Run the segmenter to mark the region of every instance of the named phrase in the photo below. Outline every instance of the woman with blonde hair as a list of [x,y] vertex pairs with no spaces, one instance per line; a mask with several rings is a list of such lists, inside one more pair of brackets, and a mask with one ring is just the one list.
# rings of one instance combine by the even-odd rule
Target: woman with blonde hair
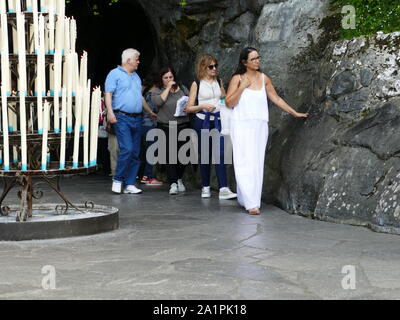
[[[199,59],[196,66],[196,75],[197,79],[192,83],[189,95],[189,101],[186,109],[186,113],[196,113],[194,128],[198,134],[199,148],[199,159],[202,184],[202,189],[201,198],[211,198],[210,179],[212,149],[218,147],[214,145],[211,132],[214,128],[218,130],[219,146],[215,153],[220,156],[216,159],[215,170],[219,186],[219,199],[231,199],[236,198],[236,194],[228,188],[227,181],[226,167],[224,161],[224,137],[220,134],[221,130],[221,124],[219,108],[219,103],[221,98],[226,96],[222,81],[217,78],[218,70],[218,64],[216,58],[208,54],[204,54]],[[206,139],[208,139],[208,150],[202,150],[202,146]],[[204,154],[208,152],[208,157]]]

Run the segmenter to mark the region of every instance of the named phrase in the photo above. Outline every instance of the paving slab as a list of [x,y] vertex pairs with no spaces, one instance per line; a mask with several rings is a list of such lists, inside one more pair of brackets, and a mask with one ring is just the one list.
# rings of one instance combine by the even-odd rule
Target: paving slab
[[[154,187],[143,186],[144,192],[139,195],[120,195],[111,193],[111,178],[95,174],[85,177],[73,177],[62,180],[62,189],[69,199],[79,204],[89,200],[97,204],[117,207],[120,211],[120,228],[116,231],[91,236],[37,241],[9,242],[0,242],[0,299],[136,299],[140,300],[169,299],[258,299],[400,299],[400,236],[373,232],[366,228],[320,221],[289,214],[271,205],[263,205],[261,216],[250,216],[233,200],[219,200],[215,191],[211,199],[201,199],[200,190],[188,188],[187,192],[174,196],[168,195],[168,186]],[[55,273],[55,288],[46,289],[49,274],[44,266],[50,266]],[[344,270],[345,265],[353,268],[355,287],[345,289],[348,278],[353,275]],[[47,189],[41,202],[53,203],[58,201],[57,196]],[[14,192],[6,199],[5,204],[17,204],[18,200]]]

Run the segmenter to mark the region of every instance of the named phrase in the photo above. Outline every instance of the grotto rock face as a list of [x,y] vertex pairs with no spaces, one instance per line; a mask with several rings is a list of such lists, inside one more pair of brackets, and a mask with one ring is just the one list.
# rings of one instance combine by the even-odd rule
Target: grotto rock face
[[298,111],[311,113],[308,119],[296,119],[270,104],[270,137],[264,179],[264,200],[280,206],[289,212],[321,219],[369,226],[378,231],[400,233],[400,95],[399,56],[400,32],[366,38],[362,37],[347,41],[334,41],[329,30],[340,28],[329,19],[328,0],[189,0],[185,6],[181,7],[178,0],[140,1],[158,33],[159,51],[159,64],[172,64],[177,69],[180,79],[188,86],[194,78],[194,65],[196,57],[202,53],[211,53],[218,58],[222,77],[226,85],[236,67],[241,48],[250,45],[260,49],[263,70],[272,80],[279,94]]

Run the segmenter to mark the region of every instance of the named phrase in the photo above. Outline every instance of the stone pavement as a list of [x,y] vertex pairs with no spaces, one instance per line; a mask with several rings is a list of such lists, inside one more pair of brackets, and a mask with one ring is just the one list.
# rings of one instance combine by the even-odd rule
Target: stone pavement
[[[115,195],[110,192],[110,179],[99,175],[94,175],[87,177],[76,177],[63,180],[63,190],[75,204],[91,199],[97,204],[110,205],[120,208],[120,229],[114,232],[93,236],[65,239],[24,242],[0,242],[0,299],[354,299],[400,299],[400,236],[376,233],[364,228],[318,221],[288,214],[280,209],[266,205],[262,207],[262,216],[249,216],[238,206],[236,201],[219,201],[215,191],[212,199],[200,199],[200,190],[189,189],[184,195],[168,196],[168,187],[145,187],[143,195]],[[56,290],[46,290],[42,289],[42,268],[47,265],[54,266],[56,271]],[[355,267],[355,289],[344,290],[341,283],[350,284],[341,268],[348,265]],[[48,191],[43,201],[54,202],[57,198]]]

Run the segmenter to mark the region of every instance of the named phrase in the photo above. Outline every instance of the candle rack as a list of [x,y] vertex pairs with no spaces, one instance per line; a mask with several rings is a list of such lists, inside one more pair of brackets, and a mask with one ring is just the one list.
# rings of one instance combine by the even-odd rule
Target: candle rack
[[[30,52],[43,52],[46,41],[52,41],[38,34],[43,47],[34,48],[34,30],[35,16],[32,12],[16,12],[6,12],[6,17],[2,17],[2,30],[6,22],[9,36],[18,31],[18,40],[19,54],[8,54],[7,64],[3,64],[4,52],[8,52],[16,37],[11,36],[7,43],[1,42],[2,61],[1,68],[8,68],[10,83],[9,87],[2,88],[1,103],[1,127],[0,148],[3,158],[0,162],[0,176],[4,185],[0,200],[0,216],[9,216],[11,207],[3,204],[12,189],[19,187],[18,195],[20,202],[16,217],[16,222],[27,222],[33,215],[33,201],[41,199],[44,194],[40,187],[46,185],[60,197],[64,203],[54,207],[54,214],[66,216],[71,208],[82,213],[95,207],[92,202],[86,201],[84,205],[74,205],[61,190],[61,178],[65,176],[87,175],[96,171],[97,140],[98,120],[101,107],[101,93],[99,87],[93,91],[90,99],[90,83],[87,79],[87,61],[73,70],[66,67],[66,52],[71,55],[75,46],[72,36],[68,48],[63,41],[61,47],[57,48],[57,42],[53,39],[57,52],[62,56],[59,70],[63,76],[52,74],[52,80],[56,76],[61,76],[63,88],[55,88],[50,79],[50,72],[54,72],[55,54],[45,54],[41,72],[38,67],[38,54],[24,52],[19,45],[23,44],[22,48],[28,47]],[[44,85],[43,96],[39,99],[35,95],[39,72],[43,73]],[[67,147],[74,145],[74,157],[72,161],[66,159]],[[79,157],[79,141],[84,140],[84,157]],[[20,52],[24,53],[26,70],[21,67]],[[24,18],[24,32],[15,29],[20,28],[22,13]],[[61,12],[65,12],[65,4],[61,0],[57,0],[56,4],[63,7]],[[42,21],[48,20],[48,13],[40,13]],[[55,15],[55,20],[65,21],[65,16]],[[47,124],[39,130],[39,120]],[[25,78],[20,74],[21,68],[26,71]],[[4,126],[4,114],[6,115],[8,126]],[[22,1],[21,8],[26,8],[26,4]],[[67,110],[67,98],[71,111]],[[67,33],[75,36],[72,29]],[[55,35],[64,35],[53,30]],[[2,79],[2,86],[5,86],[5,79]],[[5,39],[7,35],[3,34],[1,40]],[[61,162],[61,154],[65,155]],[[58,92],[55,98],[53,92]],[[50,154],[54,159],[49,159]],[[26,159],[24,164],[21,159]]]

